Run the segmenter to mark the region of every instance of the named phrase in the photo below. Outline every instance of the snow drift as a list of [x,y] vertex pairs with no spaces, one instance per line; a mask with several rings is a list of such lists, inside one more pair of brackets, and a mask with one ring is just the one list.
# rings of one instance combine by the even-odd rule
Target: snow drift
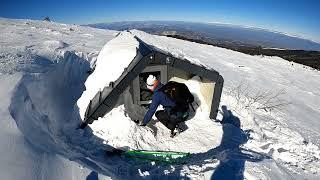
[[[316,120],[320,113],[319,106],[319,73],[301,65],[293,64],[276,57],[251,56],[220,48],[163,37],[150,35],[140,31],[124,32],[114,38],[110,32],[75,26],[60,25],[40,22],[14,22],[2,20],[3,24],[13,23],[17,27],[2,28],[0,34],[9,37],[1,45],[1,56],[7,64],[1,67],[3,73],[15,74],[16,87],[12,93],[4,93],[12,95],[11,100],[7,100],[10,112],[18,127],[29,143],[39,151],[60,155],[65,158],[76,162],[99,173],[115,178],[142,177],[171,177],[212,178],[265,179],[318,178],[320,154],[317,129],[320,125]],[[222,97],[221,115],[217,119],[220,123],[206,118],[207,110],[200,105],[193,119],[186,122],[188,129],[172,140],[169,136],[169,131],[156,120],[148,127],[138,127],[126,115],[122,104],[84,130],[75,129],[80,124],[82,110],[87,106],[86,101],[98,89],[108,83],[108,79],[124,69],[119,60],[130,61],[137,44],[134,34],[147,43],[179,57],[184,57],[198,63],[205,62],[219,71],[225,77],[225,90]],[[112,147],[130,149],[161,150],[172,150],[190,152],[194,153],[185,165],[172,165],[138,161],[124,157],[108,156],[104,152]],[[286,93],[283,98],[291,103],[285,108],[271,111],[256,108],[261,104],[246,104],[256,92],[286,88]],[[194,93],[199,93],[197,77],[186,82]],[[17,37],[9,33],[16,28],[24,32]],[[89,76],[88,71],[95,66],[95,71]],[[97,51],[105,44],[97,59]],[[200,103],[206,97],[199,96]],[[37,38],[31,40],[29,34]],[[238,86],[245,82],[248,86]],[[106,38],[104,42],[97,40]],[[113,38],[109,43],[104,43]],[[19,43],[21,47],[14,45]],[[15,66],[7,65],[11,63]]]
[[[58,148],[52,147],[53,136],[45,133],[53,131],[45,127],[55,127],[54,124],[47,125],[31,121],[27,123],[27,119],[21,117],[18,128],[17,124],[10,114],[9,109],[10,104],[15,104],[11,98],[19,87],[25,90],[23,81],[26,80],[31,82],[35,76],[40,76],[56,67],[56,64],[62,60],[64,52],[70,51],[79,55],[88,60],[94,60],[98,54],[101,47],[110,39],[114,37],[114,31],[98,30],[91,28],[86,28],[76,25],[71,25],[28,20],[16,20],[0,18],[0,80],[1,84],[0,93],[1,100],[0,107],[1,119],[0,123],[3,129],[0,133],[0,142],[3,144],[0,149],[1,154],[0,169],[2,179],[84,179],[90,173],[89,169],[85,168],[77,163],[59,155],[55,152]],[[45,146],[40,143],[45,142],[48,137],[48,148],[43,148],[47,151],[43,151],[37,147]],[[38,113],[33,111],[33,109],[29,109],[27,116],[29,117]],[[33,141],[25,141],[29,135],[37,139]],[[26,101],[29,105],[38,103],[30,102],[26,92]],[[40,122],[46,114],[40,114],[37,118]],[[33,130],[38,134],[38,138],[32,135]],[[39,87],[35,91],[41,93],[38,89],[43,90],[43,88]],[[83,36],[91,33],[95,34],[92,36]],[[40,101],[46,101],[43,96]],[[100,173],[99,178],[105,178]],[[24,127],[20,127],[24,125],[31,128]],[[19,129],[24,129],[24,133]],[[42,130],[37,129],[44,127]]]

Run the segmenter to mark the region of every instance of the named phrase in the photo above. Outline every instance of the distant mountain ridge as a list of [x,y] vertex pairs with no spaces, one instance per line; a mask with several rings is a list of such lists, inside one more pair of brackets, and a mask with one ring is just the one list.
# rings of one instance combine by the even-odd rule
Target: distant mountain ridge
[[203,40],[212,44],[230,44],[240,46],[250,46],[266,48],[271,48],[292,49],[297,50],[320,51],[320,44],[310,40],[286,34],[287,33],[278,32],[260,28],[241,26],[229,24],[211,23],[181,22],[183,21],[127,21],[123,22],[89,24],[88,26],[102,29],[123,30],[138,29],[152,34],[163,35],[176,35],[183,36],[189,39]]

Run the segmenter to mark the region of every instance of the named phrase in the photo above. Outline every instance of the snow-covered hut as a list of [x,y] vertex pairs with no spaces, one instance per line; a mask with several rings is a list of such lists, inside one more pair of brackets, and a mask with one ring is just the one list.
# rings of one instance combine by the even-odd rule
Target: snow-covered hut
[[84,115],[84,121],[80,128],[82,128],[108,113],[119,104],[119,97],[121,97],[121,103],[124,103],[126,110],[131,119],[135,120],[142,119],[146,111],[145,105],[146,106],[151,103],[152,96],[145,86],[145,78],[150,74],[154,75],[164,84],[170,81],[184,82],[195,76],[200,77],[200,91],[205,100],[209,110],[210,110],[209,116],[212,120],[216,118],[217,114],[224,81],[222,76],[216,71],[204,65],[200,65],[183,58],[176,57],[155,47],[147,44],[137,37],[133,36],[139,43],[136,49],[136,54],[132,61],[126,66],[121,75],[115,81],[111,81],[103,90],[99,90],[90,101]]

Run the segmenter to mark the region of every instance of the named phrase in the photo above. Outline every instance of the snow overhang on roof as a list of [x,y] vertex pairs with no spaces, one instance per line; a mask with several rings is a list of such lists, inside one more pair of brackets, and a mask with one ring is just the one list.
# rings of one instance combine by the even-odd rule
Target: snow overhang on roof
[[85,112],[84,117],[84,122],[81,127],[85,127],[88,123],[89,124],[111,111],[116,104],[118,98],[125,90],[129,85],[143,70],[147,65],[169,65],[175,68],[178,68],[187,72],[191,74],[195,74],[215,82],[216,84],[220,84],[219,86],[215,86],[212,104],[214,108],[214,112],[210,112],[210,118],[214,118],[216,117],[221,95],[223,84],[223,79],[221,75],[216,71],[208,66],[203,65],[198,63],[195,63],[184,58],[175,57],[175,56],[156,47],[147,44],[136,36],[133,37],[138,41],[138,46],[136,49],[136,55],[123,71],[121,75],[114,81],[110,81],[108,86],[105,86],[101,92],[100,89],[90,101]]

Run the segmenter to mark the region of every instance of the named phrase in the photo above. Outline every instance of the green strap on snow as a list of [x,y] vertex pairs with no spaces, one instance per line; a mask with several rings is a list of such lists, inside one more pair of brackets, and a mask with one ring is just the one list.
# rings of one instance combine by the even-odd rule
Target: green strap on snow
[[123,153],[123,155],[124,155],[132,158],[144,160],[157,161],[169,163],[184,163],[187,158],[190,154],[190,153],[179,152],[167,151],[154,151],[136,150],[130,150]]

